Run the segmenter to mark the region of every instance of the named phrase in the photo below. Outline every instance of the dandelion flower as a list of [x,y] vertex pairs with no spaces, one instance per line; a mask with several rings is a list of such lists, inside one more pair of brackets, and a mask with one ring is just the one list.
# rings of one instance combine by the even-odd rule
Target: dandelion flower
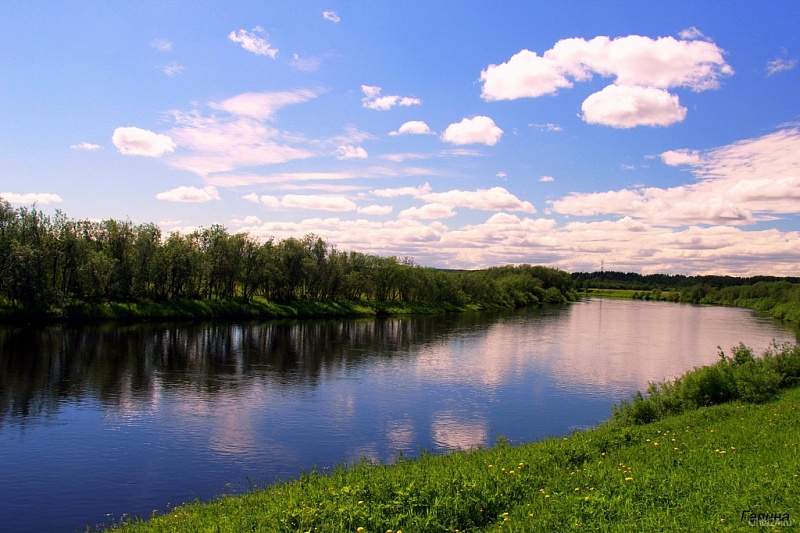
[[625,481],[633,481],[633,477],[627,477],[626,476]]

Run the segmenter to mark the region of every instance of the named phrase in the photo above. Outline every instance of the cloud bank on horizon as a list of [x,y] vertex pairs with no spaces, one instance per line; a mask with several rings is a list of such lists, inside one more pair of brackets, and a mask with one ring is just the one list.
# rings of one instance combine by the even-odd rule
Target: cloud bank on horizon
[[[613,9],[601,16],[558,7],[511,6],[503,17],[483,6],[459,6],[450,19],[418,2],[408,12],[375,17],[381,6],[333,6],[323,11],[275,6],[262,11],[246,3],[221,16],[195,15],[202,39],[174,18],[142,31],[122,31],[113,42],[86,30],[92,19],[70,18],[72,25],[51,28],[52,59],[29,53],[24,29],[0,22],[16,40],[19,54],[0,68],[2,79],[13,79],[3,98],[10,111],[0,130],[11,155],[0,169],[0,198],[15,205],[56,206],[76,218],[130,218],[140,222],[163,221],[163,231],[186,231],[218,223],[263,239],[316,234],[341,249],[413,258],[422,265],[471,269],[510,263],[543,264],[572,271],[606,268],[640,272],[796,275],[800,256],[800,83],[797,66],[800,43],[790,21],[800,15],[798,6],[750,6],[764,13],[719,16],[724,6],[706,6],[700,15],[640,14]],[[5,22],[38,11],[24,5],[0,7]],[[42,81],[55,74],[64,77],[66,92]],[[758,52],[748,45],[751,34],[768,35]],[[68,42],[63,54],[81,59],[65,63],[54,43]],[[149,15],[126,10],[117,23]],[[578,35],[575,28],[594,25],[595,35]],[[61,6],[38,6],[56,16]]]

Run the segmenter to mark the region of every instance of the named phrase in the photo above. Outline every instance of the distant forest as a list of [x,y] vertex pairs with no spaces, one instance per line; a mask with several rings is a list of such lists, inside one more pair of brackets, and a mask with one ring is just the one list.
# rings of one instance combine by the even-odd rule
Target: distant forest
[[800,277],[754,276],[750,277],[716,276],[694,276],[656,274],[644,276],[639,274],[616,272],[573,273],[571,277],[577,290],[604,289],[623,289],[637,291],[633,293],[633,298],[690,303],[705,303],[709,304],[742,307],[763,311],[778,319],[800,323]]
[[540,266],[506,266],[477,271],[447,271],[421,266],[406,258],[382,257],[337,249],[315,235],[262,242],[244,233],[231,234],[218,224],[186,235],[177,232],[164,236],[156,224],[113,220],[96,221],[68,219],[60,210],[52,217],[32,208],[14,208],[0,200],[0,307],[8,312],[37,310],[47,312],[80,303],[139,302],[173,302],[183,300],[234,300],[248,302],[255,298],[278,302],[318,300],[361,300],[385,302],[434,302],[463,305],[518,307],[540,303],[563,303],[574,298],[573,283],[568,272]]
[[751,285],[756,283],[786,281],[792,283],[800,283],[800,277],[783,277],[765,276],[743,277],[712,275],[693,276],[660,274],[643,275],[630,272],[626,273],[610,271],[588,273],[584,272],[571,273],[571,277],[577,284],[577,288],[605,288],[616,289],[649,290],[659,289],[666,290],[680,290],[694,287],[699,285],[714,289],[734,286]]

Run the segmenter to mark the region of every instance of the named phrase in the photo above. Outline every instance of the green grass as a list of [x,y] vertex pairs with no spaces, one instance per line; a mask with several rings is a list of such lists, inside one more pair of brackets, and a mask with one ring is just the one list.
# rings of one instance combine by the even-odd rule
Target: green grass
[[473,304],[455,305],[444,302],[388,302],[357,300],[298,300],[287,303],[269,301],[261,297],[256,297],[247,302],[240,300],[196,300],[184,299],[167,302],[154,302],[150,301],[134,302],[92,303],[76,302],[56,311],[47,313],[37,311],[28,313],[18,308],[0,308],[0,317],[10,321],[35,322],[62,321],[86,323],[91,322],[114,321],[139,322],[148,321],[229,319],[234,320],[255,319],[310,318],[349,318],[412,315],[428,315],[482,310],[488,307]]
[[676,302],[680,301],[680,292],[676,291],[637,290],[631,289],[613,289],[591,288],[586,291],[587,295],[596,297],[618,299],[635,299],[659,301],[669,301]]
[[360,464],[338,466],[331,474],[307,473],[293,481],[272,485],[244,495],[224,497],[211,502],[183,505],[164,515],[118,525],[114,529],[133,532],[291,531],[354,532],[553,531],[738,531],[749,528],[747,512],[786,515],[797,525],[800,516],[800,387],[779,390],[772,401],[761,403],[734,402],[694,409],[644,425],[615,417],[593,430],[578,432],[566,438],[552,438],[530,444],[513,446],[501,441],[492,448],[398,460],[394,465]]

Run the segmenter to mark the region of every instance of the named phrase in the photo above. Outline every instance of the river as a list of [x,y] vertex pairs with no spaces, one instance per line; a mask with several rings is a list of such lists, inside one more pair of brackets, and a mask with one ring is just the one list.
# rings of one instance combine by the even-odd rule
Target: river
[[19,532],[74,531],[133,515],[146,516],[184,502],[244,491],[249,487],[295,476],[302,471],[365,458],[389,462],[399,453],[416,456],[421,449],[439,451],[492,445],[500,435],[514,442],[528,442],[592,426],[610,416],[611,406],[655,380],[670,379],[693,367],[718,361],[718,345],[727,351],[741,341],[761,353],[772,341],[797,342],[798,334],[793,328],[743,309],[634,301],[593,299],[561,307],[505,312],[375,320],[284,321],[225,324],[150,324],[125,326],[0,328],[0,523],[3,530]]

